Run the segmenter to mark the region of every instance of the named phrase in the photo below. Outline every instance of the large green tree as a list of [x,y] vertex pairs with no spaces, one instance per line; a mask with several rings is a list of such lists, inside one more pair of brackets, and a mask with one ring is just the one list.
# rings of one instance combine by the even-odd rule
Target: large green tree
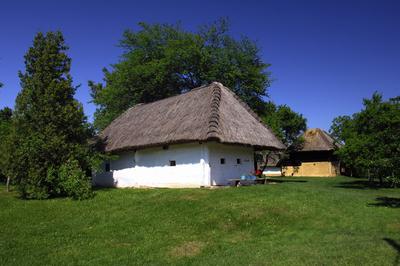
[[333,119],[332,124],[329,131],[330,131],[330,135],[337,141],[343,144],[348,136],[349,132],[349,130],[351,127],[352,118],[350,116],[344,115],[346,116],[339,116]]
[[10,140],[12,129],[12,110],[7,107],[0,110],[0,179],[7,180],[7,190],[8,190],[10,178],[9,167],[10,160],[11,146]]
[[298,149],[303,142],[301,135],[307,128],[306,122],[308,121],[303,116],[303,115],[294,111],[288,105],[277,105],[271,101],[264,103],[264,108],[261,117],[264,123],[270,127],[275,134],[288,148],[285,152],[279,151],[261,151],[256,153],[256,158],[258,163],[261,168],[262,173],[267,166],[269,158],[278,156],[281,159],[288,157],[291,150]]
[[[10,146],[10,138],[12,126],[11,120],[12,116],[12,111],[9,107],[5,107],[0,110],[0,179],[7,179],[7,192],[9,188],[9,183],[10,179],[8,171],[9,167],[8,168],[10,156],[9,156],[11,147]],[[0,82],[0,88],[3,87],[3,83]]]
[[351,169],[354,174],[360,176],[367,176],[370,178],[379,178],[382,183],[383,178],[387,177],[400,179],[400,97],[393,98],[386,101],[382,100],[382,94],[374,93],[371,99],[364,99],[363,103],[364,107],[361,111],[350,116],[342,116],[334,119],[330,132],[346,145],[339,149],[338,154],[347,167]]
[[263,97],[267,95],[267,89],[270,84],[269,73],[267,69],[269,65],[261,60],[259,49],[256,43],[245,37],[238,39],[233,38],[229,33],[229,29],[226,20],[221,20],[210,25],[202,27],[196,32],[185,31],[180,25],[152,24],[140,23],[138,32],[129,30],[124,33],[120,45],[123,49],[123,53],[119,62],[112,65],[110,69],[104,69],[104,83],[89,82],[94,103],[98,106],[95,115],[94,124],[97,129],[102,129],[106,126],[117,116],[130,107],[138,103],[150,102],[181,93],[214,81],[219,81],[233,90],[258,113],[263,113]]
[[282,141],[286,146],[295,149],[301,144],[301,140],[300,135],[306,130],[307,126],[307,120],[303,116],[303,115],[292,110],[289,106],[285,105],[277,105],[270,101],[270,102],[265,103],[265,108],[262,117],[263,121],[267,124]]
[[[90,168],[90,154],[87,141],[90,136],[90,131],[84,115],[82,105],[74,99],[75,88],[70,74],[71,60],[66,53],[68,49],[61,32],[49,32],[45,34],[39,33],[34,37],[33,45],[25,55],[25,71],[19,73],[22,90],[17,96],[14,114],[14,124],[15,130],[13,138],[14,143],[12,173],[22,197],[27,198],[46,198],[52,196],[67,195],[77,197],[90,195],[90,189],[89,179],[83,173]],[[63,175],[59,174],[59,169],[71,169],[71,165],[78,169],[70,170],[71,176],[65,170]],[[77,194],[68,188],[72,187],[83,193]]]

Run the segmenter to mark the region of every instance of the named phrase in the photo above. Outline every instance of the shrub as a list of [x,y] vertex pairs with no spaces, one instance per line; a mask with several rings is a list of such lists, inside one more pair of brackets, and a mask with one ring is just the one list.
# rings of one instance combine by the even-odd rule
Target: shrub
[[93,197],[94,194],[92,190],[91,180],[80,167],[78,161],[74,159],[70,159],[64,164],[60,167],[59,172],[60,187],[59,188],[61,192],[67,196],[71,197],[78,200],[87,199]]
[[391,175],[393,176],[386,177],[386,181],[390,184],[390,186],[395,188],[400,187],[400,176]]

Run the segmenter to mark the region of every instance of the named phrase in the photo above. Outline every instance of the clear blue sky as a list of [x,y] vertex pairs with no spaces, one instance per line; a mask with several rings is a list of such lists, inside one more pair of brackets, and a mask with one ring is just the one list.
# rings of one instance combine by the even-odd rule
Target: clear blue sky
[[370,97],[375,90],[382,92],[385,98],[400,95],[400,1],[291,1],[225,1],[117,1],[9,1],[0,2],[0,81],[5,85],[0,91],[0,107],[7,106],[13,107],[15,98],[20,88],[17,72],[24,69],[23,56],[32,42],[35,33],[39,31],[62,30],[70,49],[69,53],[72,58],[72,73],[75,85],[81,84],[75,97],[84,104],[86,113],[91,121],[95,106],[90,101],[89,90],[87,84],[88,80],[102,81],[102,68],[116,62],[122,50],[117,45],[123,31],[128,28],[137,29],[137,23],[141,21],[174,23],[180,21],[187,30],[195,30],[198,25],[211,22],[223,16],[230,19],[232,32],[235,36],[246,35],[257,41],[262,50],[262,56],[265,61],[272,64],[271,70],[274,81],[269,91],[272,100],[279,104],[287,104],[295,110],[303,114],[308,120],[308,126],[328,129],[333,118],[339,115],[351,114],[361,109],[362,97]]

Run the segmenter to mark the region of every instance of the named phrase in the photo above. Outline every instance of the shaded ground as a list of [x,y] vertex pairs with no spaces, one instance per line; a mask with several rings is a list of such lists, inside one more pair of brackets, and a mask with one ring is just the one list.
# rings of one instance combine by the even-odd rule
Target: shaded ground
[[400,208],[400,196],[399,198],[387,197],[379,197],[377,198],[376,199],[377,203],[372,203],[368,205],[373,206],[378,206],[387,207],[396,208]]
[[[386,188],[374,189],[357,189],[363,180],[339,177],[335,178],[274,178],[274,184],[212,190],[206,189],[97,189],[95,198],[82,202],[65,199],[56,199],[41,201],[25,201],[17,199],[14,194],[5,193],[4,185],[0,187],[0,265],[169,265],[323,265],[397,265],[400,258],[400,212],[399,208],[400,190]],[[345,187],[350,184],[357,187]]]
[[350,179],[343,182],[340,182],[335,186],[341,188],[360,189],[381,189],[390,188],[389,184],[387,183],[380,184],[378,181],[370,181],[366,179],[350,178],[348,178]]

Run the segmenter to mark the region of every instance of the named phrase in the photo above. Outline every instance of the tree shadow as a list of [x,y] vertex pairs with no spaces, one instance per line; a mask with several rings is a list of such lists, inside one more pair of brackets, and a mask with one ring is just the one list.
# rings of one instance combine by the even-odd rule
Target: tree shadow
[[380,183],[376,181],[360,180],[355,180],[357,181],[352,181],[342,182],[335,186],[335,187],[339,188],[356,189],[374,189],[376,190],[384,188],[390,188],[390,186],[389,185],[385,183],[381,185]]
[[103,191],[112,191],[117,189],[118,188],[114,187],[93,186],[92,189],[94,192]]
[[296,180],[282,179],[278,179],[268,178],[268,181],[272,182],[281,183],[304,183],[309,181],[306,180]]
[[373,203],[368,204],[368,206],[385,207],[396,208],[400,208],[400,198],[384,197],[379,197],[375,199],[379,202]]
[[387,244],[388,243],[391,247],[397,251],[397,255],[396,257],[393,265],[395,265],[395,266],[400,264],[400,243],[399,243],[392,239],[388,238],[383,238],[384,242],[385,240]]

